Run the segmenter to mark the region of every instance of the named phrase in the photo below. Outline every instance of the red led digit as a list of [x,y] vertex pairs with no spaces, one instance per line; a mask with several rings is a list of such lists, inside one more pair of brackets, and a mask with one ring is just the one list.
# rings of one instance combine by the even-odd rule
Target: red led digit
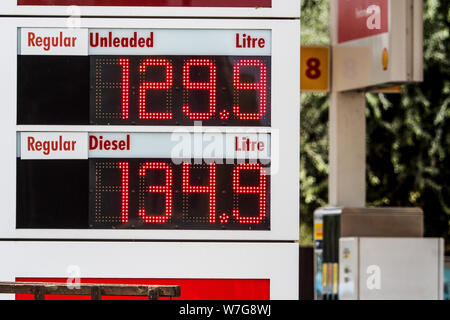
[[[233,68],[233,83],[235,90],[255,90],[259,92],[259,112],[255,113],[245,113],[240,111],[239,101],[239,97],[238,93],[235,93],[235,103],[236,103],[233,107],[233,111],[237,117],[241,120],[259,120],[266,113],[267,109],[267,67],[262,61],[254,59],[243,59],[238,62]],[[259,82],[255,83],[251,83],[241,82],[240,78],[241,72],[241,67],[259,67]]]
[[[164,59],[147,59],[140,65],[139,70],[141,73],[145,73],[148,67],[157,66],[164,66],[166,70],[166,82],[144,82],[140,85],[139,92],[139,119],[156,119],[165,120],[172,119],[174,113],[170,112],[147,112],[147,99],[146,94],[147,90],[168,90],[172,88],[173,82],[173,66],[168,60]],[[170,92],[168,92],[168,98],[167,102],[170,107]]]
[[[188,99],[185,92],[184,103],[182,109],[183,113],[191,120],[206,120],[211,118],[215,114],[216,110],[216,81],[217,83],[216,67],[212,60],[206,59],[192,59],[184,64],[183,69],[183,85],[186,90],[209,90],[209,112],[191,112]],[[209,67],[209,82],[191,82],[190,77],[190,69],[194,66],[200,66]]]
[[127,223],[128,221],[129,209],[129,163],[127,162],[119,162],[119,163],[118,167],[122,170],[122,174],[121,195],[121,222],[123,223]]
[[172,189],[173,181],[173,170],[169,165],[165,163],[151,162],[147,162],[140,167],[139,172],[139,176],[142,177],[146,176],[147,171],[154,170],[165,170],[165,185],[157,186],[148,186],[147,192],[152,193],[165,193],[165,214],[152,216],[153,215],[147,215],[145,210],[143,200],[140,204],[139,214],[140,218],[146,223],[164,223],[168,222],[172,215],[173,209],[173,193]]
[[208,218],[209,223],[216,223],[216,163],[209,164],[209,185],[203,186],[194,186],[190,185],[190,181],[189,174],[191,165],[187,163],[183,163],[182,168],[182,191],[185,193],[205,193],[209,194],[209,220]]
[[[266,217],[267,208],[266,207],[267,203],[266,196],[267,180],[265,170],[260,164],[239,164],[233,171],[233,189],[235,192],[236,196],[240,194],[259,194],[259,212],[258,216],[250,217],[244,217],[240,215],[240,210],[236,208],[233,211],[233,215],[234,219],[240,223],[245,224],[257,224],[262,222]],[[242,171],[259,171],[259,186],[242,186],[240,182],[240,175]]]
[[122,119],[128,119],[129,117],[129,59],[121,58],[120,60],[119,58],[119,63],[122,67]]

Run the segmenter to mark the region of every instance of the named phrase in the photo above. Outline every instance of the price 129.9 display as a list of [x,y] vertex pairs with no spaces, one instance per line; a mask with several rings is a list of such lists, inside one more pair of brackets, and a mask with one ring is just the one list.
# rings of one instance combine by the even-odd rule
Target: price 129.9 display
[[270,68],[269,58],[263,57],[254,58],[244,57],[219,57],[153,56],[91,56],[91,124],[102,124],[191,125],[195,121],[201,121],[208,125],[244,125],[249,124],[266,125],[270,124],[270,112],[268,79]]

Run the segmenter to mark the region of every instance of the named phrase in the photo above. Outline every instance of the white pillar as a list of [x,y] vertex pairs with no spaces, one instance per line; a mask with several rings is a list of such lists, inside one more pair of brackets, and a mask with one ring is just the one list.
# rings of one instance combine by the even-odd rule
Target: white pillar
[[366,200],[366,120],[365,111],[366,109],[365,92],[331,92],[329,115],[329,183],[329,206],[364,207]]

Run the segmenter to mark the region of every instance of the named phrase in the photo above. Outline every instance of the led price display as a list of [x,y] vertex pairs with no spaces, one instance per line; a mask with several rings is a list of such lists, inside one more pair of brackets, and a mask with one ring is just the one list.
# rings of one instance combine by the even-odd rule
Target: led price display
[[266,126],[270,125],[270,98],[269,87],[270,57],[172,56],[91,56],[90,65],[91,88],[90,103],[90,116],[91,124],[191,125],[196,121],[202,121],[204,125],[253,125]]
[[94,228],[186,228],[215,229],[219,228],[236,229],[267,229],[269,225],[269,186],[267,169],[259,163],[244,163],[233,165],[211,163],[197,164],[183,163],[175,165],[170,160],[128,159],[96,159],[90,161],[90,183],[92,193],[90,199],[90,226]]
[[234,164],[227,164],[220,161],[195,163],[183,162],[176,164],[169,159],[121,158],[123,159],[101,158],[85,160],[17,160],[18,169],[17,196],[17,228],[126,229],[187,229],[270,230],[270,165],[254,161],[238,161]]
[[254,56],[94,56],[87,57],[62,56],[28,56],[18,56],[18,124],[141,125],[190,126],[201,120],[205,126],[271,126],[271,100],[270,87],[271,61],[270,57]]

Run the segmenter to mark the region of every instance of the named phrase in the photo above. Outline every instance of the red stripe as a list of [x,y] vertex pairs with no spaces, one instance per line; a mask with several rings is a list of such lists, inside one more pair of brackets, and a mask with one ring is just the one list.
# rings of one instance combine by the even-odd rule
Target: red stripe
[[[177,298],[173,300],[270,300],[270,280],[266,279],[134,279],[82,278],[79,283],[114,284],[155,285],[179,285],[181,288],[181,296]],[[16,282],[43,282],[66,283],[68,279],[62,278],[16,278]],[[46,295],[45,300],[89,300],[90,296],[74,295]],[[105,296],[102,300],[146,300],[146,297],[111,297]],[[33,295],[23,294],[16,294],[16,300],[29,300],[33,299]],[[166,300],[170,298],[161,298],[161,300]]]
[[157,7],[155,6],[164,7],[259,7],[272,8],[272,0],[17,0],[17,5],[31,5],[54,6],[67,6],[71,5],[86,6],[140,6]]

